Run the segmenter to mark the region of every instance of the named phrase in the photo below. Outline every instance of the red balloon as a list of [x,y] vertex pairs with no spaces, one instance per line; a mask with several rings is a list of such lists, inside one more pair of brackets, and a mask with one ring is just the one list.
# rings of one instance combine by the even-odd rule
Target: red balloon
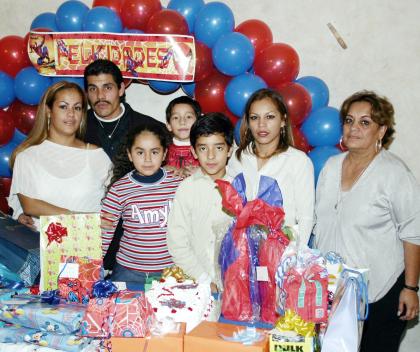
[[0,179],[0,196],[3,197],[8,197],[10,193],[11,184],[12,178],[2,177]]
[[147,24],[146,31],[147,33],[160,34],[176,34],[185,35],[189,34],[189,30],[188,25],[185,19],[181,14],[174,10],[164,9],[154,13],[150,18]]
[[211,112],[222,112],[228,110],[224,98],[225,89],[231,77],[224,75],[216,70],[214,70],[210,76],[205,79],[200,81],[196,83],[195,90],[195,99],[199,102],[204,113]]
[[92,8],[100,6],[104,6],[109,8],[111,9],[119,15],[120,15],[122,2],[121,0],[94,0],[92,6]]
[[194,81],[197,82],[202,80],[206,78],[211,74],[213,70],[214,65],[213,67],[212,53],[211,49],[203,43],[196,40],[195,43],[196,54],[195,71]]
[[9,213],[9,209],[10,211],[6,198],[1,196],[0,199],[0,211],[3,212],[3,213],[8,215]]
[[258,54],[260,51],[273,43],[273,37],[272,32],[268,25],[264,22],[260,20],[254,19],[244,21],[235,28],[235,32],[241,33],[248,37],[253,45],[255,50],[255,54]]
[[29,105],[23,103],[16,99],[9,107],[8,111],[13,118],[15,127],[22,133],[27,134],[31,131],[35,122],[36,115],[37,109],[37,105],[33,106]]
[[292,131],[294,139],[294,147],[306,153],[308,153],[311,149],[311,148],[304,135],[298,127],[294,126],[292,126]]
[[151,16],[162,8],[161,4],[159,0],[123,0],[121,9],[121,19],[125,27],[131,29],[139,29],[145,31],[149,20]]
[[295,50],[289,45],[282,43],[275,43],[260,51],[256,56],[254,63],[255,74],[261,77],[270,87],[295,80],[299,71],[299,57]]
[[0,146],[9,143],[13,136],[14,135],[15,125],[12,114],[11,115],[9,111],[0,110]]
[[24,38],[19,36],[11,35],[0,39],[0,70],[14,77],[20,70],[26,67],[31,65],[28,55],[27,51],[27,47],[25,45]]
[[312,105],[311,96],[303,86],[297,83],[291,82],[282,85],[276,89],[282,97],[287,107],[289,119],[293,125],[300,125],[310,113]]
[[227,110],[223,111],[223,114],[227,116],[233,125],[234,127],[239,120],[239,117],[238,117],[231,112],[230,111],[228,108]]

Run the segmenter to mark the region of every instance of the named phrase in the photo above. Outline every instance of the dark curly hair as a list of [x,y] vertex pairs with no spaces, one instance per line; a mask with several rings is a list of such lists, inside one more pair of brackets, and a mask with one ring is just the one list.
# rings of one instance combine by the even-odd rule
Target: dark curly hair
[[109,183],[108,190],[109,190],[113,184],[135,168],[133,164],[128,157],[128,152],[132,147],[135,141],[136,137],[140,135],[144,132],[149,132],[155,135],[159,140],[162,147],[166,151],[171,142],[171,139],[169,133],[163,125],[151,123],[146,125],[140,125],[131,130],[127,135],[124,142],[121,145],[118,151],[113,159],[113,172],[110,184]]
[[358,102],[368,102],[371,106],[371,119],[380,126],[386,126],[386,131],[382,140],[382,145],[387,149],[392,142],[395,131],[394,126],[395,126],[394,111],[393,106],[386,97],[380,96],[373,91],[363,90],[353,94],[344,101],[340,110],[340,116],[342,124],[347,116],[352,104]]

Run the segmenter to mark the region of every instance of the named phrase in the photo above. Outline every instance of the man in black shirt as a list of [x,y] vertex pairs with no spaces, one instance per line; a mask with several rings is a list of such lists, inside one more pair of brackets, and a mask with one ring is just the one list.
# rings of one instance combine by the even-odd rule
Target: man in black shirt
[[[85,141],[96,145],[102,147],[112,160],[120,148],[124,141],[127,132],[138,125],[145,124],[164,124],[148,116],[135,111],[125,101],[125,86],[121,71],[112,61],[100,59],[93,62],[86,67],[84,73],[84,83],[91,109],[88,110],[87,117],[87,127]],[[115,262],[115,257],[123,231],[122,226],[122,221],[120,221],[117,227],[112,241],[107,253],[104,258],[104,269],[112,269]]]
[[84,74],[84,83],[91,109],[88,110],[87,127],[85,141],[102,147],[112,160],[123,141],[128,131],[134,127],[141,124],[164,124],[148,116],[135,111],[125,101],[125,86],[120,69],[111,61],[100,59],[93,62],[86,67]]

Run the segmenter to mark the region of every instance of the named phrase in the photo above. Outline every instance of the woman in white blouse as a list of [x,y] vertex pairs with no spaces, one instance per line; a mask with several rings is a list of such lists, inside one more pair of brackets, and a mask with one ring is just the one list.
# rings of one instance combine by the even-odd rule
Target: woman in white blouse
[[370,91],[361,91],[347,98],[343,104],[340,113],[343,124],[343,144],[348,148],[348,152],[329,158],[318,179],[316,198],[316,225],[314,230],[316,246],[324,252],[333,251],[338,252],[349,266],[369,269],[369,316],[364,325],[360,351],[398,351],[399,342],[407,321],[416,317],[419,311],[418,284],[420,265],[420,190],[419,185],[406,165],[395,155],[381,148],[390,144],[394,131],[394,108],[388,100]]
[[15,219],[24,213],[32,217],[37,228],[37,218],[42,215],[67,214],[73,212],[99,212],[101,201],[104,195],[106,182],[111,165],[111,161],[103,150],[95,146],[84,143],[82,139],[86,125],[87,99],[82,89],[76,84],[69,82],[63,81],[55,84],[46,91],[38,107],[35,124],[27,139],[13,152],[11,159],[11,166],[13,170],[12,182],[8,205],[13,209],[13,215]]
[[306,154],[292,147],[293,143],[290,120],[287,115],[287,109],[280,95],[272,89],[260,89],[251,96],[246,104],[245,111],[241,126],[239,147],[229,161],[227,172],[229,176],[233,177],[243,172],[246,183],[246,195],[248,200],[256,199],[261,176],[268,176],[276,180],[281,191],[283,199],[283,206],[285,213],[285,225],[293,227],[297,230],[299,245],[307,245],[313,225],[314,205],[314,175],[312,163]]

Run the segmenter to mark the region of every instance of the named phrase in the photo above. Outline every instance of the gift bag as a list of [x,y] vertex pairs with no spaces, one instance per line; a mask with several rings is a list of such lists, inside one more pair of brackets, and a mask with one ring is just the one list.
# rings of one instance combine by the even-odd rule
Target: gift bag
[[226,319],[244,321],[260,320],[261,304],[260,287],[257,275],[260,256],[266,266],[263,268],[273,267],[273,286],[263,286],[264,304],[268,304],[264,309],[270,310],[271,301],[270,297],[273,291],[273,308],[275,304],[275,294],[274,273],[277,265],[275,257],[266,244],[260,252],[260,245],[263,240],[271,237],[274,241],[281,236],[280,228],[284,218],[284,213],[281,207],[282,201],[281,193],[276,181],[270,177],[261,176],[259,187],[258,198],[248,203],[245,194],[245,183],[243,175],[239,174],[233,181],[232,185],[225,181],[221,180],[216,181],[222,196],[223,207],[229,213],[234,215],[235,219],[222,241],[219,258],[221,269],[224,290],[222,304],[222,314]]
[[368,313],[368,302],[366,281],[362,273],[358,271],[350,269],[345,269],[342,273],[340,281],[338,285],[330,315],[326,332],[322,340],[322,352],[334,352],[338,351],[347,352],[358,352],[359,338],[361,331],[359,332],[360,327],[358,321],[362,320],[366,320]]
[[92,260],[97,259],[102,259],[101,241],[100,218],[99,214],[71,214],[73,215],[40,216],[40,244],[41,272],[40,291],[57,289],[59,276],[60,272],[63,268],[62,256],[76,256],[80,258],[86,257]]

